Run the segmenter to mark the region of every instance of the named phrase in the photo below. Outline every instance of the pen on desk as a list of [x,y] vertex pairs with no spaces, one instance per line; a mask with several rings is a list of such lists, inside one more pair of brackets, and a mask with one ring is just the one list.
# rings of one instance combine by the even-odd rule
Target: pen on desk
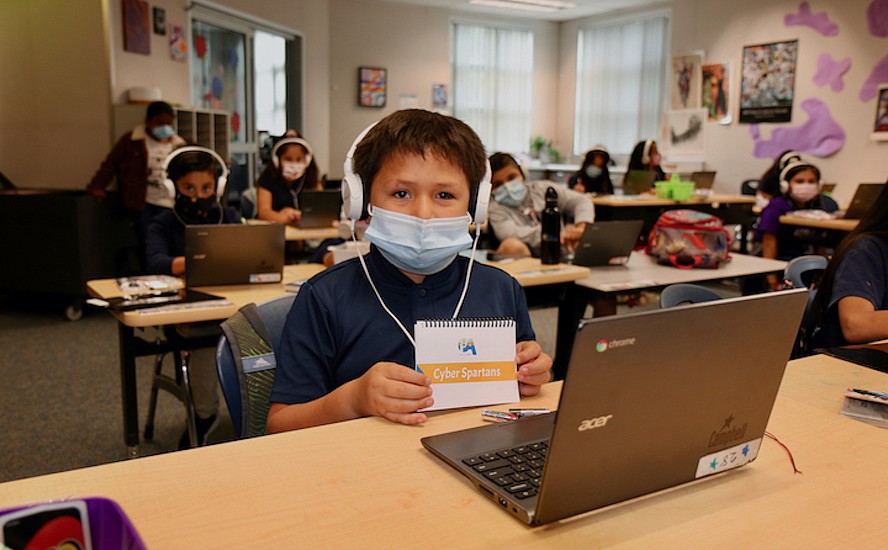
[[509,412],[515,415],[519,418],[549,414],[550,410],[547,408],[530,408],[526,409],[509,409]]
[[881,392],[861,389],[851,388],[851,391],[864,395],[875,397],[882,399],[888,400],[888,393]]
[[485,419],[491,419],[499,422],[516,420],[520,417],[510,412],[506,412],[488,409],[483,409],[481,412],[482,417]]

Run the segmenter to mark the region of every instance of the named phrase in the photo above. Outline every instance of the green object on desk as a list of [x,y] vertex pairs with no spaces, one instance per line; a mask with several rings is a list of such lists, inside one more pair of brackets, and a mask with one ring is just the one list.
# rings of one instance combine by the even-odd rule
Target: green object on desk
[[688,200],[693,196],[696,184],[692,181],[682,181],[679,173],[672,173],[670,180],[664,181],[659,181],[655,182],[656,193],[658,198],[680,201]]

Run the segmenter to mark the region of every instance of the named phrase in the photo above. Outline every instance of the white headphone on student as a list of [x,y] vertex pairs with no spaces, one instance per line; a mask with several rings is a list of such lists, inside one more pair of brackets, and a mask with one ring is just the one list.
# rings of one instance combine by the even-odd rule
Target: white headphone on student
[[306,166],[311,164],[313,157],[313,151],[309,143],[305,139],[294,137],[286,137],[276,142],[270,153],[271,160],[275,168],[280,169],[280,160],[277,153],[283,147],[287,145],[294,144],[300,145],[305,148],[306,152],[305,161]]
[[642,152],[641,162],[644,164],[649,164],[651,161],[651,157],[650,152],[653,145],[653,140],[645,140]]
[[788,179],[789,173],[799,168],[809,168],[814,169],[815,173],[818,174],[818,190],[820,185],[819,176],[819,171],[816,166],[807,162],[800,160],[790,162],[780,171],[780,190],[782,194],[786,194],[789,190],[790,186]]
[[791,162],[802,162],[802,157],[800,153],[795,151],[789,151],[780,156],[778,162],[778,166],[781,171]]
[[[378,120],[360,132],[348,150],[343,167],[344,176],[341,188],[342,201],[349,219],[352,223],[361,220],[369,197],[365,199],[363,182],[361,176],[354,171],[354,155],[357,147],[363,140],[369,132],[378,122]],[[479,184],[474,205],[472,218],[478,227],[486,221],[491,192],[491,171],[490,164],[485,158],[485,173]]]
[[592,147],[587,151],[587,155],[593,153],[597,153],[601,154],[605,156],[605,165],[607,166],[610,162],[610,156],[609,152],[607,148],[601,145],[597,145]]
[[176,189],[175,184],[169,176],[169,167],[173,159],[181,154],[189,152],[202,152],[211,155],[218,164],[221,169],[221,173],[217,179],[216,190],[216,198],[221,199],[227,184],[227,179],[229,172],[227,165],[219,154],[212,149],[200,146],[184,146],[174,150],[164,159],[162,167],[164,179],[163,183],[172,197],[176,197]]

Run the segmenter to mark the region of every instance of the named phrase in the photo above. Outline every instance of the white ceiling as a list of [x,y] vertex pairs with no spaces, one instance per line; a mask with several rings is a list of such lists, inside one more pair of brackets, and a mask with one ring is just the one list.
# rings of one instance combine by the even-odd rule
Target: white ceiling
[[576,8],[565,9],[550,13],[543,13],[512,9],[483,6],[470,5],[468,0],[364,0],[373,3],[403,4],[426,7],[446,9],[468,13],[495,15],[553,21],[565,21],[646,5],[660,3],[663,0],[567,0],[578,5]]

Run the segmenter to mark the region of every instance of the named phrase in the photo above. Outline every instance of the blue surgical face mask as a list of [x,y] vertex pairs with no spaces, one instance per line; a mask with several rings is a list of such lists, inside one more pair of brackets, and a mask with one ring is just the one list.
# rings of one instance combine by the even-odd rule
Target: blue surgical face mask
[[520,178],[515,178],[493,190],[492,194],[495,201],[505,206],[515,208],[521,205],[527,194],[527,189]]
[[175,135],[174,129],[169,125],[163,125],[152,128],[152,135],[157,139],[162,141],[169,139]]
[[598,166],[590,165],[585,168],[585,173],[591,178],[596,178],[602,174],[602,169]]
[[453,261],[459,252],[469,247],[472,241],[468,231],[470,218],[467,214],[461,217],[424,219],[379,208],[375,208],[371,205],[369,209],[371,220],[365,234],[366,239],[378,247],[383,256],[398,269],[409,273],[428,275],[441,271]]

